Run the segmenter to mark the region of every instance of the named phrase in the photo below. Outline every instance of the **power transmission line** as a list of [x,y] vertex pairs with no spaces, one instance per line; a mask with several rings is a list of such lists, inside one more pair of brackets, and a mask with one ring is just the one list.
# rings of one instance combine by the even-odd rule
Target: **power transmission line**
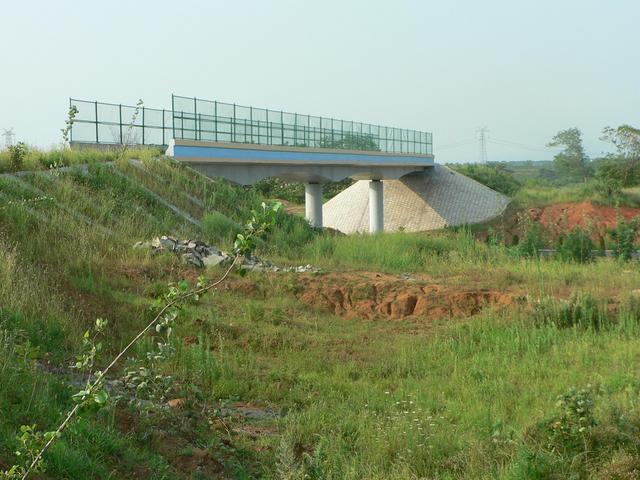
[[488,160],[486,143],[487,145],[487,137],[490,130],[486,127],[482,127],[477,130],[478,136],[479,159],[479,163],[486,164]]
[[5,138],[5,144],[7,148],[13,146],[13,138],[15,135],[13,131],[13,128],[9,129],[3,129],[3,135]]
[[487,141],[497,144],[502,145],[520,148],[528,150],[537,151],[548,151],[549,148],[562,148],[560,147],[544,147],[534,146],[512,141],[499,139],[493,137]]
[[441,150],[445,149],[454,148],[471,144],[476,142],[476,138],[470,138],[472,139],[459,140],[461,141],[450,143],[451,144],[439,145],[437,146],[437,150]]

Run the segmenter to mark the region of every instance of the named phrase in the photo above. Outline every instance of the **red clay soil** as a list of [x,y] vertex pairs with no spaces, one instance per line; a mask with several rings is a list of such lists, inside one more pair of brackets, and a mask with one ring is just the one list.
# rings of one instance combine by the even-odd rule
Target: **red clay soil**
[[331,273],[319,276],[303,276],[299,278],[301,288],[298,297],[301,301],[310,306],[323,309],[340,316],[370,319],[400,320],[408,317],[416,319],[435,320],[444,318],[467,317],[478,314],[484,309],[490,307],[511,307],[524,302],[521,297],[513,293],[487,289],[455,289],[442,285],[384,274]]
[[605,233],[607,229],[615,227],[619,215],[628,220],[640,215],[640,209],[636,208],[623,207],[619,208],[595,205],[591,202],[586,201],[578,203],[561,203],[539,208],[532,208],[528,212],[532,220],[540,222],[545,227],[551,231],[561,229],[565,231],[569,230],[575,226],[593,228],[595,232]]

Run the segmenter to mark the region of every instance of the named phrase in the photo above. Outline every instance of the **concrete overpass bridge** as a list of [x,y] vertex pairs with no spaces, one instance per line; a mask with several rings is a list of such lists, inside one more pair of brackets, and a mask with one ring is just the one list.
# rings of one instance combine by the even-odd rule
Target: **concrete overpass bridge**
[[[482,222],[501,214],[509,199],[469,178],[434,163],[431,133],[239,105],[190,97],[172,96],[171,109],[162,109],[70,99],[70,107],[76,107],[77,113],[71,132],[71,144],[111,145],[134,144],[165,146],[167,154],[209,177],[221,177],[248,186],[270,176],[305,183],[306,217],[314,227],[328,226],[344,232],[421,231]],[[349,177],[357,182],[322,205],[322,184],[337,181]]]
[[305,216],[314,228],[323,227],[322,204],[322,183],[338,181],[348,177],[358,180],[369,180],[369,190],[370,233],[383,231],[384,221],[383,210],[384,180],[398,179],[410,173],[422,171],[433,166],[433,156],[424,155],[333,149],[244,144],[231,144],[177,139],[172,141],[166,153],[209,177],[220,177],[245,185],[250,185],[270,177],[277,177],[286,181],[305,182]]
[[432,135],[428,133],[314,116],[295,114],[266,109],[259,109],[199,99],[173,96],[172,102],[173,120],[173,136],[166,153],[209,177],[222,177],[241,184],[250,185],[269,177],[305,183],[305,216],[313,227],[323,227],[322,200],[322,184],[347,178],[369,181],[369,232],[376,233],[384,230],[384,180],[398,179],[406,175],[433,167]]

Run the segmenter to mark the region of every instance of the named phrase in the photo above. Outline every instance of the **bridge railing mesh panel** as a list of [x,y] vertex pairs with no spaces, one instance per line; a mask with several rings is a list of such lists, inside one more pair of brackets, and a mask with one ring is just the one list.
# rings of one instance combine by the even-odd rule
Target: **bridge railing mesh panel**
[[432,154],[432,133],[395,128],[318,116],[307,115],[172,95],[172,109],[158,109],[75,99],[70,99],[70,105],[78,108],[70,136],[70,141],[81,143],[112,144],[167,145],[172,138],[220,142],[233,142],[251,144],[391,152],[395,153]]
[[173,137],[173,120],[172,111],[127,105],[74,99],[70,99],[70,106],[76,106],[77,112],[70,134],[70,141],[80,143],[148,145],[167,145]]
[[327,148],[421,154],[432,154],[432,133],[394,128],[343,120],[251,107],[228,103],[173,95],[172,103],[174,138],[192,140],[317,148]]

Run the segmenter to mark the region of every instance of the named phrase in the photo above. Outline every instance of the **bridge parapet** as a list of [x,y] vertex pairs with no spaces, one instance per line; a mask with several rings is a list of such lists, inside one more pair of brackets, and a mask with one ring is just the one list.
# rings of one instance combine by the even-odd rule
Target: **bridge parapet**
[[377,151],[391,153],[407,153],[427,155],[432,154],[432,133],[426,132],[390,127],[318,116],[300,114],[188,97],[172,95],[174,139],[314,148],[322,148],[346,150]]

